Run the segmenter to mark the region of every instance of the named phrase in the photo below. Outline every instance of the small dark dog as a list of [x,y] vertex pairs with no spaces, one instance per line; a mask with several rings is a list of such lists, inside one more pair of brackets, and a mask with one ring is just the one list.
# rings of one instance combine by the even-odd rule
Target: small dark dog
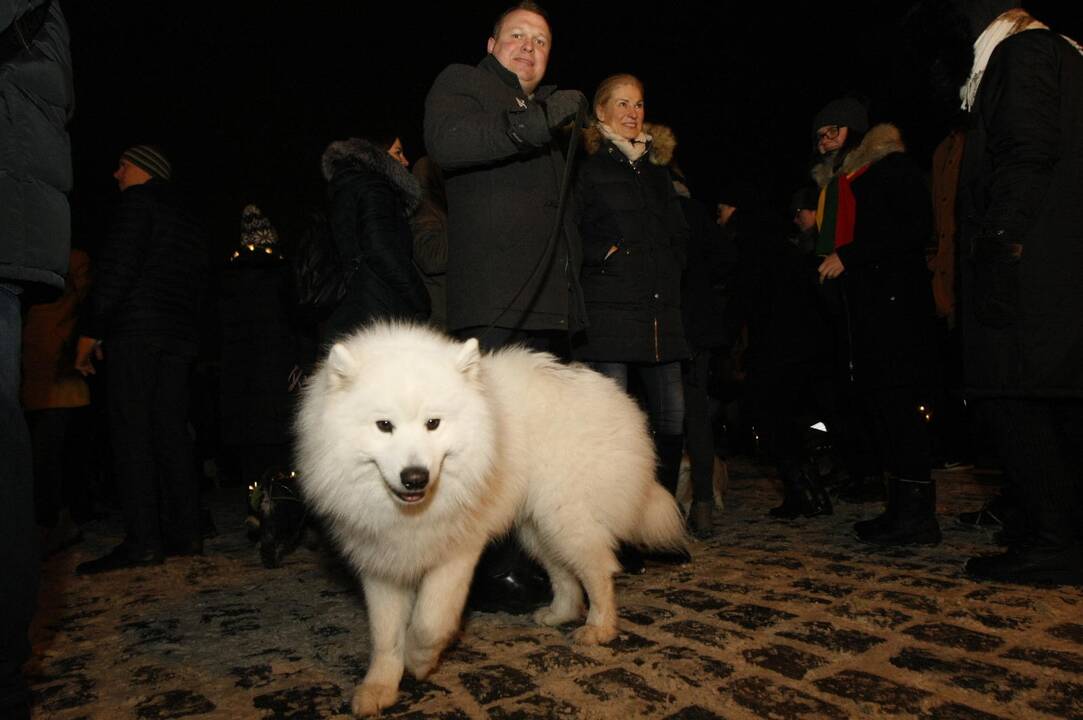
[[246,520],[249,539],[259,543],[261,560],[266,569],[279,567],[283,558],[303,543],[312,550],[319,546],[319,534],[315,520],[304,504],[297,486],[297,473],[276,468],[266,471],[261,480],[249,487],[248,506],[249,514]]

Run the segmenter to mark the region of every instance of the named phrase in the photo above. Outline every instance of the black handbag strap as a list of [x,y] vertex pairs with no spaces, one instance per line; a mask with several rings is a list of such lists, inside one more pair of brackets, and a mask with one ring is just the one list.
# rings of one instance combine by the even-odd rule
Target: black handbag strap
[[52,0],[46,0],[42,4],[21,16],[14,19],[10,25],[0,34],[0,65],[5,64],[12,60],[23,50],[29,50],[32,42],[45,23]]

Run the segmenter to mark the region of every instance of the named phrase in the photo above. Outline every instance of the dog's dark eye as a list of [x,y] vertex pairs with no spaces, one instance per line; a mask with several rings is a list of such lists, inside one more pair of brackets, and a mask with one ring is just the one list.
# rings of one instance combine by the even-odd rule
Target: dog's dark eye
[[441,422],[439,418],[431,418],[426,421],[426,426],[427,430],[432,431],[436,430],[439,426]]
[[381,432],[388,433],[392,433],[394,429],[394,425],[390,421],[386,420],[379,420],[375,422],[377,427]]

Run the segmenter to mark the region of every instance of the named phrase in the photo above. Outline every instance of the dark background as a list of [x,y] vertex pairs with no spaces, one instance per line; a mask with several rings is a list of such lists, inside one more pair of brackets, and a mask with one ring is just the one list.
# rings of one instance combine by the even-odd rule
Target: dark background
[[[111,176],[123,148],[151,142],[164,148],[174,165],[176,178],[199,210],[222,256],[237,239],[242,206],[257,201],[288,240],[305,204],[322,196],[319,156],[329,140],[390,130],[401,137],[411,160],[424,154],[421,132],[424,97],[437,73],[450,62],[475,63],[483,56],[493,20],[509,1],[459,3],[289,2],[268,3],[62,2],[71,27],[76,87],[76,113],[71,126],[76,177],[73,201],[76,243],[92,247],[104,231],[117,191]],[[720,187],[737,182],[768,208],[782,212],[792,190],[804,180],[811,146],[810,118],[827,100],[848,92],[868,98],[873,119],[899,123],[915,156],[924,164],[947,127],[955,102],[931,99],[925,69],[932,32],[900,33],[900,21],[911,2],[885,0],[787,5],[763,2],[678,2],[644,4],[547,2],[554,39],[545,82],[582,89],[589,97],[600,80],[613,72],[633,72],[646,83],[647,119],[671,125],[679,137],[678,157],[696,194],[712,204]],[[1062,33],[1083,37],[1083,17],[1076,2],[1029,2],[1030,12]]]

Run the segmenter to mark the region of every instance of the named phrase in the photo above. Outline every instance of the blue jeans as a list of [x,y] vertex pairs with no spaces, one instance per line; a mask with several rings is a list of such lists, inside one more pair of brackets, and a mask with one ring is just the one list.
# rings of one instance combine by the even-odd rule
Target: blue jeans
[[590,367],[616,381],[627,390],[630,371],[636,372],[643,386],[646,398],[647,410],[651,425],[656,434],[662,436],[675,436],[682,435],[685,410],[680,361],[657,364],[614,362],[591,362]]
[[0,717],[8,717],[10,709],[28,701],[28,693],[20,670],[30,654],[28,630],[34,612],[40,563],[34,512],[31,444],[20,404],[21,318],[20,288],[0,282]]

